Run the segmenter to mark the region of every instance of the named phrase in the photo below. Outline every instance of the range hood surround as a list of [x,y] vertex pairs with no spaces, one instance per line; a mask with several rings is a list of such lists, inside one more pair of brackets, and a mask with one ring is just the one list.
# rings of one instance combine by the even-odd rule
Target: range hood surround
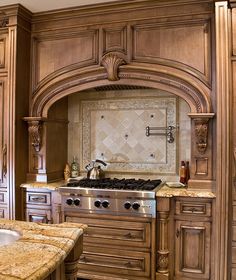
[[[33,120],[38,119],[42,129],[42,133],[40,141],[42,147],[40,151],[36,151],[33,146],[30,146],[30,162],[38,161],[37,168],[30,164],[29,171],[29,177],[46,181],[58,179],[58,175],[62,173],[62,162],[53,170],[48,167],[46,151],[50,153],[46,148],[47,140],[51,133],[48,128],[48,123],[57,122],[48,116],[50,107],[59,100],[75,92],[79,93],[89,89],[116,85],[121,86],[136,86],[163,90],[184,99],[189,104],[191,114],[199,114],[197,118],[191,120],[191,133],[192,137],[191,152],[191,180],[206,182],[207,188],[214,182],[212,160],[212,144],[213,130],[211,118],[206,122],[206,116],[214,116],[211,101],[211,34],[210,23],[213,12],[210,5],[202,3],[198,16],[194,23],[191,18],[180,14],[176,17],[168,16],[168,21],[162,21],[161,14],[175,12],[171,6],[166,7],[156,16],[156,12],[161,4],[157,3],[150,10],[146,5],[141,8],[151,16],[155,12],[155,19],[142,22],[140,11],[134,11],[132,5],[128,7],[136,16],[136,21],[113,23],[113,12],[105,16],[108,21],[105,25],[100,19],[95,17],[97,21],[93,28],[81,28],[80,19],[65,15],[64,19],[53,13],[54,21],[39,25],[41,15],[37,15],[33,30],[33,62],[39,66],[33,68],[32,92],[33,92],[30,110],[30,116],[26,119],[31,127]],[[74,60],[60,49],[63,44],[68,48],[72,47],[74,57],[83,51],[83,62],[78,58]],[[183,32],[183,27],[179,22],[185,19],[185,40],[174,40]],[[199,139],[205,141],[202,146],[206,147],[205,151],[199,151]],[[191,7],[186,5],[189,15],[197,3],[193,2]],[[63,22],[67,24],[59,36],[57,27],[63,26]],[[78,26],[70,30],[73,20],[78,20]],[[193,37],[198,41],[194,48],[190,48]],[[200,133],[207,130],[206,137],[199,137]],[[34,136],[31,128],[30,137],[30,144]],[[51,61],[54,57],[54,63],[47,66],[47,61]],[[65,60],[59,59],[59,54],[65,57]],[[89,13],[85,15],[89,23]],[[154,38],[147,43],[146,38]],[[97,12],[103,14],[102,9]],[[158,44],[162,48],[155,48]],[[78,33],[74,32],[77,27]],[[46,14],[49,19],[50,14]]]

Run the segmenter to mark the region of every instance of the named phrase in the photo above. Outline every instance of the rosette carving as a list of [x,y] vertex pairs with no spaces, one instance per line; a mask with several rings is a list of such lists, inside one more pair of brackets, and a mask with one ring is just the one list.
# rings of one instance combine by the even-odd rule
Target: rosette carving
[[37,153],[38,151],[39,153],[41,146],[41,121],[40,121],[36,120],[38,121],[33,121],[29,122],[29,126],[28,129],[30,136],[31,140],[31,144]]
[[110,81],[115,81],[119,80],[118,71],[120,66],[127,63],[126,62],[121,56],[120,56],[116,53],[106,53],[102,58],[101,64],[105,67],[107,71],[108,79]]

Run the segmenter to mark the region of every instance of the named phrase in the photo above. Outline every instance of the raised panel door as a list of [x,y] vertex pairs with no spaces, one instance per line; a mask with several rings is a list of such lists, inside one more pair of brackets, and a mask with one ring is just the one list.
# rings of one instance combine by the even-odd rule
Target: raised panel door
[[210,279],[210,223],[206,222],[176,221],[176,237],[175,258],[175,279]]

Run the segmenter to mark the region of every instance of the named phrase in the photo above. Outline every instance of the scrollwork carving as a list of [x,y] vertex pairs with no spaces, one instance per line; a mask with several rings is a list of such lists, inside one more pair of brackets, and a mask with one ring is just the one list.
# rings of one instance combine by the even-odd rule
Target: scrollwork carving
[[115,81],[119,80],[118,71],[119,67],[124,64],[126,64],[126,61],[120,56],[116,53],[111,52],[113,53],[108,53],[103,56],[102,59],[101,64],[105,67],[107,71],[108,79],[110,81]]
[[204,154],[207,148],[208,132],[208,123],[209,119],[195,119],[195,131],[196,143],[197,149],[200,154]]
[[41,122],[39,121],[31,121],[33,122],[29,122],[29,126],[28,129],[31,139],[31,144],[37,153],[38,151],[39,153],[41,146]]

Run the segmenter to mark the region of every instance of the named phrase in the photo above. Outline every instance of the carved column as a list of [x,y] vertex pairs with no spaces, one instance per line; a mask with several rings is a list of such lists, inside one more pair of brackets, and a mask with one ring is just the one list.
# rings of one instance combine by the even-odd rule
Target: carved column
[[169,257],[168,238],[169,235],[168,230],[169,217],[170,207],[170,199],[168,198],[158,198],[157,205],[157,258],[157,279],[163,280],[165,279],[169,279]]

